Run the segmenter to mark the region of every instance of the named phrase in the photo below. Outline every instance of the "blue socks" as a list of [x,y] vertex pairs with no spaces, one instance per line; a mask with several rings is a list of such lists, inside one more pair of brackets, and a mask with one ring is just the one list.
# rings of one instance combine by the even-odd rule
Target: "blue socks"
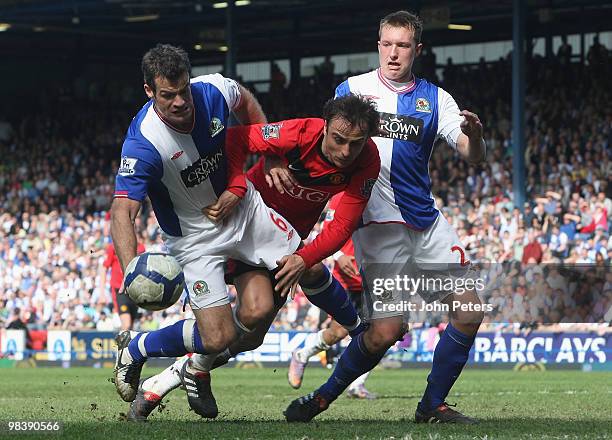
[[387,351],[377,354],[372,354],[366,348],[363,341],[364,334],[362,333],[352,339],[340,358],[332,374],[326,383],[321,386],[317,391],[329,402],[334,401],[353,381],[366,372],[371,370],[377,365]]
[[191,319],[189,320],[181,320],[172,325],[159,330],[146,333],[139,333],[129,342],[128,349],[133,359],[138,362],[145,362],[147,357],[179,357],[189,353],[209,354],[204,348],[200,334],[195,320]]
[[424,394],[419,404],[419,409],[425,412],[431,411],[436,408],[444,402],[448,394],[461,372],[468,359],[469,352],[475,340],[475,336],[468,336],[459,331],[449,323],[435,348],[432,369],[427,379],[428,384]]
[[310,285],[304,285],[304,283],[300,283],[303,290],[310,302],[333,317],[335,321],[351,331],[357,330],[360,326],[360,321],[356,311],[345,290],[342,286],[330,273],[328,269],[324,267],[325,272],[323,277]]

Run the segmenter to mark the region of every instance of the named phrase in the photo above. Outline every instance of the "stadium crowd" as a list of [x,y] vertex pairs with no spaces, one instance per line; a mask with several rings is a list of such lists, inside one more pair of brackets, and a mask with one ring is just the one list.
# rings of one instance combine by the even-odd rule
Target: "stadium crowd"
[[[561,57],[553,59],[533,58],[529,64],[525,99],[527,190],[524,212],[512,203],[512,142],[510,109],[511,67],[507,58],[495,63],[460,66],[448,62],[439,80],[431,68],[430,79],[453,93],[460,107],[474,109],[483,121],[489,153],[485,164],[475,167],[459,159],[447,145],[438,145],[431,159],[430,172],[437,204],[459,234],[472,263],[493,263],[485,300],[495,304],[495,312],[484,318],[490,322],[520,321],[529,326],[548,323],[611,322],[612,297],[612,244],[611,125],[610,89],[596,84],[612,74],[609,56],[605,48],[594,63],[570,63]],[[0,328],[116,330],[120,322],[114,313],[108,284],[102,284],[106,246],[110,243],[108,214],[123,135],[132,112],[113,109],[103,112],[90,106],[52,104],[50,100],[40,111],[12,124],[0,122],[0,308]],[[259,97],[270,120],[315,115],[341,78],[329,79],[329,65],[314,76],[286,88],[282,77],[268,94]],[[322,319],[302,293],[283,308],[274,325],[277,329],[317,329]],[[165,311],[143,313],[135,327],[151,331],[187,316],[180,303]],[[151,211],[146,205],[136,225],[146,250],[160,250],[161,244],[158,227]],[[593,265],[583,283],[558,284],[561,265]]]

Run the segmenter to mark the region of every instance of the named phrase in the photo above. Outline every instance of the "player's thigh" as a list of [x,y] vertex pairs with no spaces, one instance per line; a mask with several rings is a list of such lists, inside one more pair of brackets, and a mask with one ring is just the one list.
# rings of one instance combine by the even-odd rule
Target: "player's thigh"
[[411,299],[410,291],[394,281],[406,274],[406,268],[413,256],[413,239],[408,230],[404,225],[395,224],[381,225],[374,224],[358,230],[353,234],[353,240],[355,247],[355,255],[361,272],[363,284],[362,303],[362,317],[366,322],[376,320],[400,316],[407,322],[409,315],[409,309],[401,306]]
[[[266,269],[254,269],[243,273],[234,278],[234,281],[238,296],[238,315],[242,322],[249,327],[258,322],[276,314],[274,294],[273,286],[270,277],[270,272]],[[249,321],[249,326],[246,321]]]
[[326,273],[323,264],[320,262],[306,270],[300,279],[300,285],[302,282],[306,286],[311,285],[319,280],[321,280]]
[[458,289],[462,290],[466,283],[466,279],[471,276],[470,265],[463,246],[458,236],[452,227],[443,216],[439,215],[434,224],[424,231],[416,235],[417,239],[414,258],[413,273],[423,280],[421,287],[418,292],[425,302],[441,301],[455,293]]
[[469,262],[466,255],[465,250],[455,230],[448,222],[444,216],[440,214],[432,225],[424,231],[415,235],[416,239],[414,260],[419,264],[444,265],[454,265],[455,264],[467,266]]
[[183,271],[190,304],[195,316],[205,348],[212,352],[221,351],[226,348],[235,336],[235,330],[231,313],[230,300],[224,278],[224,267],[225,259],[220,256],[201,256],[183,264]]
[[297,232],[285,218],[274,210],[265,205],[259,193],[249,187],[248,194],[251,212],[241,238],[232,251],[231,257],[252,265],[265,267],[273,271],[277,266],[277,261],[285,255],[291,254],[296,251],[301,241]]

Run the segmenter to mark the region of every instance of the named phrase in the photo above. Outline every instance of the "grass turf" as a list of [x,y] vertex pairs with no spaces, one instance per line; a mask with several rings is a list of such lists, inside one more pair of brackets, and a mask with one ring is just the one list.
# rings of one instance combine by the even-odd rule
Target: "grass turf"
[[[64,422],[63,438],[96,438],[110,440],[140,438],[152,439],[271,438],[325,439],[340,438],[362,439],[511,438],[610,438],[612,430],[612,377],[611,373],[568,371],[525,372],[483,370],[466,370],[447,400],[458,403],[458,409],[481,420],[478,426],[417,425],[412,422],[414,411],[425,385],[427,370],[376,370],[367,383],[368,388],[380,395],[376,401],[359,401],[341,397],[326,411],[309,424],[288,424],[281,413],[291,400],[311,391],[327,377],[330,372],[319,368],[308,368],[302,390],[292,390],[285,381],[286,369],[238,369],[226,367],[213,373],[213,384],[220,410],[220,416],[214,421],[203,420],[189,411],[184,391],[177,390],[166,397],[163,412],[155,411],[147,424],[134,424],[123,421],[128,405],[119,398],[110,379],[112,371],[108,369],[78,368],[62,369],[58,368],[0,369],[0,420],[55,420]],[[159,370],[144,369],[143,377]],[[46,434],[45,438],[58,437]]]

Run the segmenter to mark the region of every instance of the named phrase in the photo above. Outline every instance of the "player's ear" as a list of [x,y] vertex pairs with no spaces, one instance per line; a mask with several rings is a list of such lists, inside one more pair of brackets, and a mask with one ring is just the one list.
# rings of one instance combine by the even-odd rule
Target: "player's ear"
[[145,83],[144,86],[144,90],[146,94],[149,99],[153,99],[154,95],[154,91],[153,90],[149,85]]
[[420,56],[423,48],[423,43],[418,43],[416,46],[416,56]]

